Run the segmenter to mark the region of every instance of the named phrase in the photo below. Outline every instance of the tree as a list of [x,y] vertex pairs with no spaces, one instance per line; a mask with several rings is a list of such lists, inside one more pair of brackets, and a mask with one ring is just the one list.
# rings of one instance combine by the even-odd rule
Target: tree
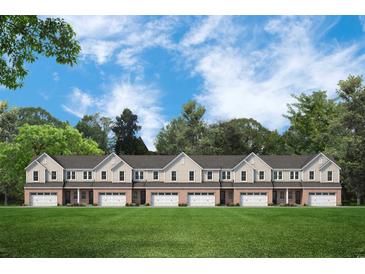
[[74,65],[80,50],[79,44],[75,39],[75,34],[71,26],[62,19],[58,18],[51,18],[41,19],[36,16],[7,16],[0,16],[0,84],[10,89],[17,89],[23,85],[22,81],[27,74],[27,71],[24,65],[27,62],[32,63],[36,60],[38,55],[43,55],[47,57],[55,57],[57,63],[63,64]]
[[148,152],[148,151],[142,139],[137,137],[137,132],[142,128],[138,124],[138,116],[132,113],[132,111],[127,108],[123,110],[121,115],[116,117],[114,122],[112,126],[112,130],[115,135],[115,145],[114,150],[116,154],[144,154]]
[[331,123],[335,120],[339,110],[335,100],[328,99],[325,91],[318,91],[308,95],[303,93],[298,96],[292,96],[298,101],[292,104],[288,104],[288,110],[287,115],[283,115],[290,120],[290,126],[284,135],[288,150],[295,154],[316,153],[325,151],[332,137],[330,133]]
[[347,80],[339,81],[339,88],[338,93],[342,101],[343,106],[345,110],[341,116],[341,126],[345,133],[342,138],[342,142],[336,150],[342,170],[345,186],[348,190],[356,193],[357,199],[357,203],[360,204],[361,199],[365,192],[365,109],[365,88],[362,77],[350,75]]
[[100,117],[101,114],[97,113],[93,115],[86,115],[79,121],[75,127],[78,131],[82,133],[85,138],[89,138],[95,141],[104,152],[109,153],[108,135],[110,130],[111,119],[106,117]]
[[18,114],[16,110],[14,109],[9,109],[7,102],[3,101],[0,101],[0,142],[8,142],[12,140],[15,136],[17,131],[16,123]]
[[49,112],[42,108],[38,107],[19,107],[21,108],[16,108],[17,112],[17,126],[20,127],[26,124],[33,125],[51,125],[55,127],[64,127],[68,124],[59,120],[50,114]]
[[205,113],[205,108],[194,101],[189,101],[183,106],[183,110],[180,117],[174,119],[160,131],[156,138],[155,146],[158,152],[164,154],[176,154],[183,151],[187,153],[194,154],[200,153],[201,150],[200,145],[207,128],[203,120],[203,117]]
[[99,155],[104,153],[99,149],[97,144],[92,140],[83,138],[81,134],[75,129],[68,125],[63,128],[58,128],[48,125],[24,125],[19,129],[19,133],[12,142],[8,143],[4,142],[0,143],[0,188],[7,200],[8,193],[15,193],[20,200],[22,196],[25,179],[24,168],[28,165],[32,158],[45,152],[51,155],[83,155],[94,154]]
[[240,118],[214,124],[209,127],[201,145],[203,154],[236,154],[243,155],[253,152],[261,154],[280,154],[285,153],[284,148],[284,143],[280,135],[275,131],[271,131],[262,126],[260,123],[253,119]]

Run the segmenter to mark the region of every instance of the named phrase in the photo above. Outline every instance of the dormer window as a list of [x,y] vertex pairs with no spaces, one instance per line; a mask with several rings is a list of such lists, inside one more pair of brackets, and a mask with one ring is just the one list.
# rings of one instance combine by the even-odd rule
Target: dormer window
[[265,172],[263,171],[259,171],[259,180],[264,180],[265,178]]
[[107,178],[107,176],[106,171],[101,171],[101,178],[102,180],[106,180]]
[[274,180],[282,180],[282,171],[274,171]]
[[290,180],[298,180],[299,178],[299,171],[290,171]]
[[144,176],[143,178],[143,171],[135,171],[135,180],[143,180]]
[[38,171],[33,171],[33,181],[38,181],[39,177],[38,176]]
[[194,181],[195,180],[194,175],[194,171],[189,171],[189,181]]
[[124,171],[120,171],[119,174],[119,181],[124,181],[125,180],[124,177]]
[[314,180],[314,171],[309,171],[309,180]]

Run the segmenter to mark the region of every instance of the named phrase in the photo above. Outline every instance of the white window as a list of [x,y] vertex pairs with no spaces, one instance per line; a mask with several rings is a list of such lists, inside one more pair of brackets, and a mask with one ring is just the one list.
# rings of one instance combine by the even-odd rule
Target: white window
[[38,179],[38,171],[33,171],[33,181],[38,181],[39,177]]
[[87,180],[87,171],[84,171],[83,174],[83,179],[86,180]]
[[52,171],[51,174],[51,178],[52,180],[56,180],[57,176],[56,175],[56,171]]
[[88,173],[88,179],[91,180],[92,178],[92,172],[90,170]]
[[259,171],[259,180],[264,180],[265,178],[265,172],[263,171]]
[[299,171],[290,171],[290,180],[295,180],[293,179],[298,180],[299,178]]
[[314,180],[314,171],[309,171],[309,180]]
[[172,171],[171,174],[171,181],[176,181],[176,171]]
[[75,171],[67,171],[66,176],[68,181],[69,180],[75,180]]
[[208,180],[212,180],[212,171],[208,171],[207,174],[207,178]]
[[101,171],[101,178],[102,180],[106,180],[107,178],[107,176],[106,171]]
[[158,175],[158,171],[153,171],[153,180],[158,180],[159,176]]
[[333,180],[332,171],[328,171],[327,174],[327,181],[332,181]]
[[241,181],[246,181],[247,180],[246,171],[241,171]]
[[274,180],[282,180],[282,171],[274,171]]
[[143,180],[144,176],[143,175],[143,171],[135,171],[135,180]]
[[230,180],[230,171],[223,171],[222,170],[221,175],[222,180]]
[[124,181],[124,171],[120,171],[119,174],[119,181]]
[[194,181],[195,177],[194,179],[194,171],[189,171],[189,181]]

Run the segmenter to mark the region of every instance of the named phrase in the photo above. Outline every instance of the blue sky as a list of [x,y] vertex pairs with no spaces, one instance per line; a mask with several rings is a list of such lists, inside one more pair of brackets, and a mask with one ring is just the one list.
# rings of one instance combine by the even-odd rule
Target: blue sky
[[350,74],[364,74],[365,62],[365,46],[364,41],[365,19],[357,16],[300,17],[258,16],[176,16],[138,16],[66,16],[65,20],[73,26],[82,47],[82,51],[77,67],[60,66],[52,59],[40,58],[36,63],[27,65],[29,73],[22,88],[13,92],[0,87],[0,99],[8,101],[11,106],[41,106],[61,120],[67,120],[74,126],[82,115],[99,112],[103,115],[114,117],[127,107],[137,114],[142,128],[141,135],[150,149],[154,149],[154,138],[162,127],[181,112],[181,106],[190,99],[195,99],[207,108],[205,119],[210,122],[243,117],[256,119],[268,128],[283,131],[288,125],[288,121],[282,116],[287,110],[286,104],[293,101],[291,95],[320,89],[327,90],[330,97],[335,97],[338,80],[344,79]]

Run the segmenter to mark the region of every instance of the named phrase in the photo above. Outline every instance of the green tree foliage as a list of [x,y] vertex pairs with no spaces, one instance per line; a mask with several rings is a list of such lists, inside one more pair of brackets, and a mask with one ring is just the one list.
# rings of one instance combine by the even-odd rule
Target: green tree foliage
[[293,96],[297,101],[294,103],[288,105],[288,113],[284,116],[290,120],[290,128],[285,132],[284,137],[288,151],[297,154],[301,154],[316,153],[325,151],[330,143],[331,135],[331,124],[335,119],[340,109],[334,100],[328,99],[325,91],[318,91],[308,95],[303,93],[298,96]]
[[149,152],[143,141],[141,137],[137,137],[137,133],[141,128],[138,124],[138,116],[132,113],[132,111],[127,108],[123,110],[121,115],[116,117],[114,122],[111,128],[115,135],[115,143],[114,150],[116,154],[145,154]]
[[51,18],[41,19],[36,16],[0,16],[0,84],[10,89],[16,89],[23,85],[22,81],[27,74],[25,66],[25,62],[32,63],[36,60],[38,55],[43,55],[47,57],[55,57],[57,63],[63,64],[74,65],[80,50],[79,44],[75,39],[75,34],[70,25],[60,18]]
[[110,131],[111,119],[107,117],[100,117],[100,113],[97,113],[93,115],[86,115],[79,121],[75,127],[78,131],[82,133],[85,138],[89,138],[95,141],[103,151],[107,153],[110,151],[109,148],[108,135]]
[[350,75],[347,80],[339,81],[339,88],[338,93],[342,101],[343,106],[345,110],[341,116],[341,124],[344,134],[340,140],[341,140],[337,147],[336,153],[342,168],[342,173],[345,185],[348,190],[356,193],[357,199],[357,203],[360,204],[361,198],[365,193],[365,111],[365,88],[362,77]]
[[160,131],[156,138],[156,142],[155,143],[158,153],[165,154],[177,154],[183,151],[187,153],[194,154],[199,153],[200,149],[200,144],[205,134],[206,129],[206,125],[203,120],[203,117],[205,112],[205,108],[194,101],[189,101],[183,106],[183,110],[180,117],[174,119]]
[[64,127],[69,123],[63,122],[61,121],[50,114],[49,112],[42,108],[38,107],[21,107],[16,109],[17,111],[17,125],[18,127],[22,126],[26,124],[33,125],[51,125],[55,127]]
[[242,155],[254,152],[260,154],[280,154],[284,153],[284,144],[280,135],[275,131],[271,131],[262,126],[260,123],[253,119],[248,119],[242,118],[240,119],[233,119],[226,122],[221,122],[210,126],[205,137],[202,141],[201,150],[203,154],[238,154]]
[[32,158],[45,152],[51,155],[86,155],[90,154],[97,155],[103,154],[103,152],[93,140],[83,138],[81,134],[75,129],[68,125],[63,128],[57,128],[50,125],[24,125],[19,129],[19,133],[12,142],[0,142],[0,188],[5,196],[11,193],[15,193],[20,200],[22,196],[25,179],[25,175],[24,168],[28,165]]
[[16,127],[18,115],[16,110],[14,109],[9,109],[7,102],[3,101],[0,101],[0,142],[8,142],[12,140],[17,132],[17,127]]

